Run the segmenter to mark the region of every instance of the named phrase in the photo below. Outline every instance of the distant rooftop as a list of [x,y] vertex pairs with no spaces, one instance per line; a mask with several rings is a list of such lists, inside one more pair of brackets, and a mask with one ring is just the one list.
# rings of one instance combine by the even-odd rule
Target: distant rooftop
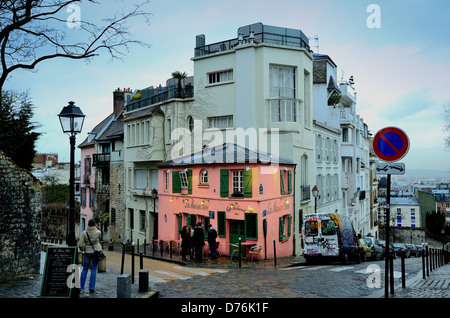
[[261,23],[256,23],[238,28],[238,37],[236,38],[211,44],[205,45],[205,35],[198,35],[196,39],[195,57],[198,57],[230,50],[239,45],[245,43],[264,43],[291,47],[304,48],[309,52],[310,52],[309,40],[301,30],[265,25]]

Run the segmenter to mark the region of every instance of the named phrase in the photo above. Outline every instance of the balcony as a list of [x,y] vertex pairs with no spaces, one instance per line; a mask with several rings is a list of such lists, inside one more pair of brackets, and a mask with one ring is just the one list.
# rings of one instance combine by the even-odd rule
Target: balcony
[[104,153],[106,154],[93,154],[93,166],[109,166],[111,158],[109,153]]
[[129,102],[126,106],[126,110],[127,112],[139,109],[144,107],[149,106],[167,101],[173,99],[185,99],[194,97],[194,93],[193,86],[186,85],[186,87],[181,89],[177,88],[173,88],[156,94],[151,96],[134,101]]
[[301,30],[286,28],[260,24],[262,23],[256,23],[254,24],[245,26],[238,28],[238,34],[240,37],[207,45],[198,45],[195,49],[194,56],[198,57],[231,50],[242,44],[249,43],[261,43],[306,49],[309,53],[310,50],[309,41],[305,34]]

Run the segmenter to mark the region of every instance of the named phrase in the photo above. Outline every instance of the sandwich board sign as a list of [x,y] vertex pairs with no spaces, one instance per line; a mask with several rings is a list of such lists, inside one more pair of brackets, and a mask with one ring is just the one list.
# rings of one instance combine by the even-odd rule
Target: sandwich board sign
[[395,127],[387,127],[378,131],[375,135],[373,141],[373,149],[376,156],[380,159],[387,162],[392,162],[397,161],[401,159],[405,156],[409,149],[410,144],[409,139],[405,132],[399,128]]
[[69,279],[73,273],[67,269],[72,265],[76,264],[77,247],[58,246],[49,246],[47,249],[44,269],[41,288],[41,298],[70,298],[72,293],[73,286],[72,279]]

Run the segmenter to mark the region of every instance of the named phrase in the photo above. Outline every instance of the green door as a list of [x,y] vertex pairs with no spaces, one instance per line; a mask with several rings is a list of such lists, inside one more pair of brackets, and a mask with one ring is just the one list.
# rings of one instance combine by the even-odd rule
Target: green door
[[[234,244],[238,245],[239,243],[239,235],[241,238],[241,243],[246,241],[245,232],[245,223],[244,221],[230,220],[230,244]],[[241,254],[245,256],[245,246],[241,246]],[[232,253],[231,246],[230,248],[230,254]]]

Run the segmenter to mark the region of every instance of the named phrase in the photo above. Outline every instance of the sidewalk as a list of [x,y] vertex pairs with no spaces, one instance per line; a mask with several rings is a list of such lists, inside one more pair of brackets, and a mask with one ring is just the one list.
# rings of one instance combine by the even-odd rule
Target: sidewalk
[[[394,294],[389,293],[388,297],[391,298],[450,298],[450,264],[446,264],[429,272],[429,276],[425,275],[425,280],[423,277],[423,272],[421,271],[414,277],[405,281],[405,288],[402,287],[401,283],[394,287]],[[383,289],[374,293],[366,298],[385,298],[385,289]]]

